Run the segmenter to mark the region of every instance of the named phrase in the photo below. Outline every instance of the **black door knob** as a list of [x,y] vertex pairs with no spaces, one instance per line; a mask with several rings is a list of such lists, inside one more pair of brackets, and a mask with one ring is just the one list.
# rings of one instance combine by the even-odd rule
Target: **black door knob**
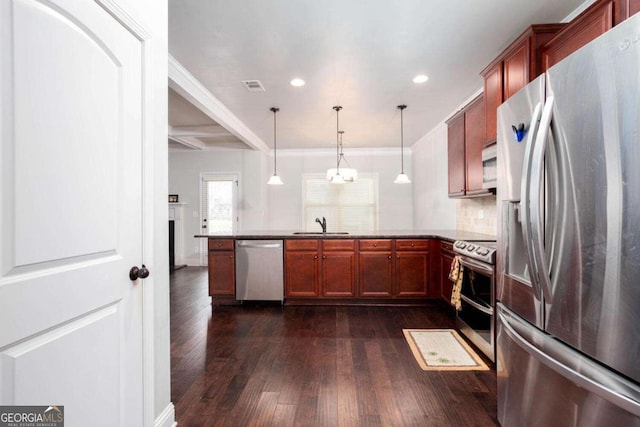
[[143,263],[140,268],[136,266],[134,266],[130,269],[129,273],[129,277],[131,281],[134,281],[139,278],[143,279],[149,276],[149,271]]

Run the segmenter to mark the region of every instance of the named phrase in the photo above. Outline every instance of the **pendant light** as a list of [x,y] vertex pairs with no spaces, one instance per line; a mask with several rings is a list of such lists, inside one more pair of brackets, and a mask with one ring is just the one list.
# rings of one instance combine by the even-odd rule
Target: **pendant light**
[[[348,162],[344,157],[342,150],[342,138],[344,131],[339,131],[339,111],[343,108],[340,106],[334,106],[333,108],[336,112],[336,168],[331,168],[327,170],[326,176],[330,183],[338,184],[342,184],[346,182],[353,182],[357,177],[357,169],[351,168]],[[348,167],[341,167],[342,159],[346,163]]]
[[401,173],[397,177],[394,182],[398,184],[406,184],[411,182],[408,176],[404,173],[403,152],[403,110],[408,106],[404,105],[400,105],[396,108],[400,109],[401,117]]
[[273,126],[274,132],[274,173],[270,178],[267,184],[270,185],[281,185],[284,183],[281,179],[277,174],[277,151],[276,128],[276,113],[280,110],[276,106],[269,109],[273,112],[274,124],[274,128]]
[[[344,182],[354,182],[357,178],[358,174],[356,169],[351,167],[348,161],[344,156],[343,149],[343,137],[344,131],[338,131],[339,139],[338,164],[338,168],[331,168],[327,170],[327,179],[331,181],[331,178],[337,175],[338,171]],[[345,163],[348,167],[343,167]]]

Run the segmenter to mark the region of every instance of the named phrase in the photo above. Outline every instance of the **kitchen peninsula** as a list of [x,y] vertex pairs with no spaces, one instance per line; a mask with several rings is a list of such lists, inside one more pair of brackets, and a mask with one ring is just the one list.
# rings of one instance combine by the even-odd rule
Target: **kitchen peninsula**
[[427,305],[441,300],[448,301],[451,294],[451,283],[447,278],[453,254],[452,245],[455,240],[478,241],[494,241],[496,236],[455,230],[404,230],[354,233],[325,232],[261,231],[242,232],[234,235],[196,235],[195,238],[208,238],[209,292],[214,304],[236,304],[235,261],[236,240],[283,240],[284,305],[332,305],[336,304],[355,305]]

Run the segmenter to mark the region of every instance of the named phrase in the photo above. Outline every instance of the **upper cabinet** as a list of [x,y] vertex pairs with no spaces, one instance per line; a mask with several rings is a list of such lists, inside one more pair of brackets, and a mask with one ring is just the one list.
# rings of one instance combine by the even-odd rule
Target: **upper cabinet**
[[604,33],[629,17],[640,11],[640,0],[598,0],[574,19],[543,46],[543,65],[545,70],[554,65],[572,53]]
[[508,98],[543,72],[542,57],[542,47],[566,24],[541,24],[531,26],[514,41],[489,65],[481,73],[484,79],[484,92],[485,126],[484,145],[490,145],[496,141],[497,117],[497,107]]
[[483,181],[482,160],[482,151],[484,147],[485,131],[485,105],[481,94],[446,122],[448,127],[448,161],[449,197],[474,197],[491,194],[489,190],[482,188]]

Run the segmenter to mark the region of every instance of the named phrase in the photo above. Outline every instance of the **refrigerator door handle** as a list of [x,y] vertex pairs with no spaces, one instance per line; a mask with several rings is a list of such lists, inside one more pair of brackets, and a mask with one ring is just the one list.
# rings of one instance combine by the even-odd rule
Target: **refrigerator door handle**
[[634,384],[617,374],[605,368],[546,334],[510,314],[499,303],[498,312],[498,320],[502,325],[506,334],[527,353],[560,375],[578,385],[636,416],[640,418],[640,389]]
[[[520,211],[521,219],[521,226],[523,238],[525,256],[529,267],[529,271],[533,273],[537,270],[534,262],[532,250],[529,206],[530,202],[529,199],[531,180],[531,166],[533,150],[535,144],[535,140],[539,127],[542,108],[542,102],[538,102],[534,108],[525,144],[525,148],[521,186],[521,207]],[[531,281],[537,297],[542,297],[542,290],[535,274],[531,274]]]
[[543,219],[541,213],[541,199],[543,195],[544,173],[544,161],[546,146],[550,132],[554,101],[554,96],[548,96],[541,115],[540,124],[533,149],[531,164],[530,189],[529,198],[531,199],[528,211],[530,217],[531,235],[532,253],[536,269],[533,276],[539,281],[543,296],[547,301],[551,301],[552,293],[548,267],[545,258],[543,228]]

